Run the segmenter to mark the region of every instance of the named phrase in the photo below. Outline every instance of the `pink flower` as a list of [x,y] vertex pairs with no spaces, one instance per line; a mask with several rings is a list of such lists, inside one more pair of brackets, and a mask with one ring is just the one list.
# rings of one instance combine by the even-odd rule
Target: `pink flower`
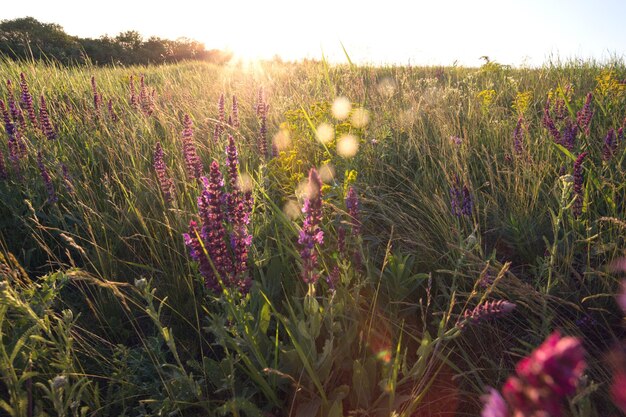
[[508,407],[505,401],[499,392],[493,388],[489,388],[489,394],[484,395],[481,399],[482,399],[484,403],[484,407],[481,414],[481,417],[509,417]]
[[622,412],[626,413],[626,372],[623,371],[616,374],[613,379],[613,383],[611,387],[611,396],[614,404],[618,406]]

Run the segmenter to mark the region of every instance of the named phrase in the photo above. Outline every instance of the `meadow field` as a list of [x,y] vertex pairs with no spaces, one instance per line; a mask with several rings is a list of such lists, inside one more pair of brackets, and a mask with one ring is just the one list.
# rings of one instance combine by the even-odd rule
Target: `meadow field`
[[0,147],[0,410],[9,416],[433,416],[539,417],[554,416],[617,416],[626,411],[626,365],[623,298],[616,300],[626,265],[626,66],[622,63],[567,62],[517,70],[487,60],[481,68],[333,65],[316,61],[297,63],[267,62],[220,66],[198,62],[146,67],[63,67],[52,64],[0,61],[2,129]]

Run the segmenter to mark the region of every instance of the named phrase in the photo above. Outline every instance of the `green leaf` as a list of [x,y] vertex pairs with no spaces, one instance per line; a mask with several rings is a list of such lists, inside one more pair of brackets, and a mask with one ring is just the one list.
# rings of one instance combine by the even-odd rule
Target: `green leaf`
[[269,304],[265,303],[264,304],[260,312],[259,327],[262,333],[266,334],[269,327],[270,322],[271,318],[271,313]]
[[341,400],[336,400],[332,405],[327,415],[329,417],[342,417],[344,416],[343,411],[343,405]]

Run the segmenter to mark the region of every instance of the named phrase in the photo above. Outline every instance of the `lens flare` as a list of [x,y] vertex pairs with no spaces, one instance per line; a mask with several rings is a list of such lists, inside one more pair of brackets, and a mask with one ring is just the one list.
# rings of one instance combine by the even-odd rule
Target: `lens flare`
[[245,173],[241,173],[237,179],[237,183],[241,191],[245,192],[249,192],[252,191],[253,187],[253,182],[252,178],[249,174]]
[[359,142],[357,137],[353,135],[348,134],[341,137],[337,142],[336,151],[337,149],[337,154],[344,158],[351,158],[355,156],[358,151],[359,146]]
[[323,164],[319,169],[318,171],[321,179],[325,183],[331,182],[335,177],[335,171],[334,167],[330,164]]
[[286,216],[292,220],[294,220],[298,218],[301,214],[301,208],[297,201],[293,200],[288,200],[283,207],[283,211]]
[[366,109],[361,108],[354,110],[350,120],[353,127],[360,128],[366,127],[369,122],[370,118],[369,112]]
[[351,103],[349,99],[345,97],[339,97],[335,99],[332,105],[331,111],[334,117],[339,120],[345,120],[349,115],[351,111],[352,107]]
[[290,132],[286,129],[281,129],[273,136],[273,143],[278,151],[282,151],[287,149],[291,146],[291,142]]
[[319,142],[326,144],[333,140],[335,135],[335,131],[333,126],[327,123],[322,123],[317,127],[316,132],[316,137]]

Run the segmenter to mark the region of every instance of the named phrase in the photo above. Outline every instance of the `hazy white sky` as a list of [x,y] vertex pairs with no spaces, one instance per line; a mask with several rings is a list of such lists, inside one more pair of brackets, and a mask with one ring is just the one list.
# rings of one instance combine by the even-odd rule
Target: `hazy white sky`
[[345,61],[341,43],[345,46],[352,60],[358,62],[438,65],[445,64],[481,65],[479,56],[486,55],[500,63],[518,65],[540,65],[550,58],[590,58],[603,59],[626,55],[626,0],[383,0],[314,0],[310,1],[286,0],[210,0],[202,1],[180,0],[111,0],[94,2],[73,0],[27,0],[23,1],[4,1],[0,9],[0,19],[30,16],[47,23],[59,23],[69,34],[84,37],[98,37],[104,34],[115,35],[124,30],[136,30],[145,36],[155,35],[167,38],[188,37],[204,42],[207,48],[228,49],[245,58],[270,58],[277,53],[285,59],[320,58],[323,52],[331,61]]

